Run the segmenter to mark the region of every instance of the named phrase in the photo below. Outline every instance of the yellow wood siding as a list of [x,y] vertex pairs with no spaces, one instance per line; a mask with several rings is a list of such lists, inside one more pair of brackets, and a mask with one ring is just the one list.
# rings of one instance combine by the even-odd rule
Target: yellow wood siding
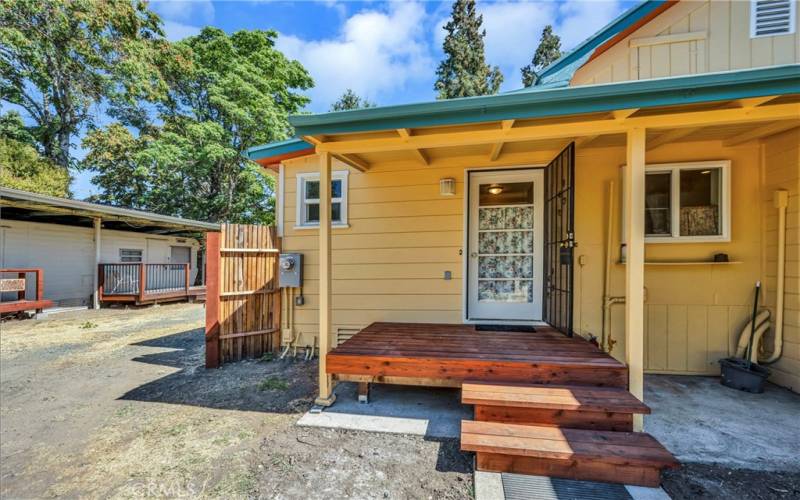
[[[333,330],[350,331],[376,321],[460,323],[462,319],[462,272],[464,165],[459,159],[451,165],[444,160],[426,168],[414,162],[377,163],[368,173],[351,172],[349,178],[349,228],[333,229]],[[749,316],[752,287],[761,274],[761,205],[759,145],[751,143],[728,149],[715,142],[682,143],[679,147],[662,147],[647,153],[648,163],[731,159],[732,241],[721,243],[646,244],[647,260],[708,259],[715,253],[724,252],[743,264],[726,266],[670,267],[647,267],[645,276],[646,296],[645,319],[645,369],[656,372],[718,374],[717,360],[730,354],[738,332]],[[624,147],[578,149],[576,160],[576,254],[585,264],[575,266],[575,328],[581,334],[601,335],[603,273],[607,214],[606,189],[612,179],[620,186],[619,168],[625,161]],[[316,229],[295,229],[296,174],[318,169],[315,156],[285,162],[284,230],[283,251],[302,252],[306,257],[304,293],[307,304],[296,308],[296,324],[300,345],[311,345],[318,328],[318,238]],[[611,334],[618,342],[612,353],[621,359],[624,355],[623,306],[614,306],[611,311]],[[612,266],[612,295],[624,294],[624,266]],[[457,180],[456,196],[439,196],[438,181],[446,176]],[[542,165],[558,150],[533,152],[519,164]],[[443,280],[444,271],[452,271],[452,280]],[[617,253],[620,242],[615,234],[614,248]],[[619,227],[621,214],[615,213],[615,224]],[[333,169],[347,168],[337,163]]]
[[[713,142],[683,143],[678,147],[663,147],[647,153],[647,163],[662,163],[724,159],[731,160],[732,237],[730,242],[698,243],[646,244],[646,260],[709,260],[714,253],[723,252],[744,264],[720,266],[645,266],[645,369],[650,372],[711,374],[719,372],[717,360],[731,353],[736,335],[748,318],[753,285],[760,275],[761,235],[758,205],[761,198],[759,187],[759,147],[752,143],[735,148],[724,148]],[[585,265],[575,264],[575,329],[583,334],[599,336],[601,331],[603,274],[607,213],[606,190],[609,182],[615,180],[618,194],[620,186],[619,166],[626,162],[623,148],[578,149],[576,179],[576,237],[579,244],[575,255],[583,257]],[[624,305],[612,306],[610,334],[618,342],[611,353],[620,359],[624,358]],[[624,265],[615,264],[611,270],[611,296],[624,296]],[[614,244],[615,262],[618,256],[619,237],[617,233]],[[614,222],[618,229],[621,218],[618,204]]]
[[762,202],[763,211],[765,295],[766,303],[772,310],[772,317],[775,318],[776,290],[777,242],[777,212],[773,205],[773,191],[777,189],[789,190],[789,201],[786,218],[786,254],[784,306],[783,356],[773,367],[773,381],[800,392],[800,133],[800,129],[795,129],[764,140],[764,186]]
[[[719,0],[697,1],[684,0],[672,7],[578,70],[572,80],[571,85],[595,84],[713,72],[795,63],[800,62],[800,36],[797,31],[793,34],[755,38],[750,38],[750,2],[738,0]],[[794,13],[800,17],[800,8]]]

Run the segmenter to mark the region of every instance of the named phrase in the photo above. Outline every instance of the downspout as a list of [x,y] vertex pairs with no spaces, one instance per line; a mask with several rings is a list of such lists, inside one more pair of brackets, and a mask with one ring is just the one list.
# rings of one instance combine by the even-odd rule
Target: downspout
[[788,190],[776,190],[774,193],[774,205],[778,210],[778,223],[777,227],[778,237],[777,260],[777,290],[775,331],[773,352],[765,359],[761,360],[762,363],[772,363],[778,360],[782,354],[784,313],[785,267],[786,220],[786,212],[788,204]]

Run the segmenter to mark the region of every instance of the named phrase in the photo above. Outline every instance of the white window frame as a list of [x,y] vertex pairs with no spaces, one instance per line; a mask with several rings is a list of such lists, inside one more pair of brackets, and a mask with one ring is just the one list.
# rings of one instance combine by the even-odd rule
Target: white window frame
[[[318,222],[309,222],[305,220],[306,211],[305,206],[310,203],[319,203],[319,199],[306,199],[305,195],[306,189],[306,182],[311,181],[319,181],[320,176],[318,172],[297,173],[297,185],[296,192],[297,196],[296,205],[296,210],[295,229],[312,229],[320,227]],[[341,204],[341,220],[337,222],[332,221],[331,226],[339,228],[344,227],[348,227],[348,185],[349,171],[345,170],[332,171],[331,180],[340,180],[342,184],[342,190],[341,197],[331,198],[332,203],[336,202]]]
[[[136,248],[118,248],[119,258],[120,263],[142,263],[144,260],[144,249]],[[139,256],[139,261],[123,260],[123,252],[138,252]]]
[[758,4],[758,0],[750,0],[750,38],[757,38],[781,36],[794,34],[796,30],[797,0],[789,0],[789,6],[790,10],[789,15],[789,31],[784,33],[774,33],[758,35],[757,32],[756,19],[756,9]]
[[[731,206],[730,183],[730,170],[731,162],[727,160],[716,160],[714,161],[707,161],[676,163],[653,164],[645,166],[646,174],[671,172],[671,191],[670,202],[671,214],[670,218],[672,234],[668,236],[651,236],[645,235],[644,241],[649,244],[658,243],[698,243],[731,242]],[[685,170],[706,170],[714,168],[721,168],[721,180],[720,223],[721,235],[687,236],[680,236],[680,171]],[[625,224],[621,223],[621,233],[622,242],[626,241]],[[623,192],[622,213],[623,218],[627,209],[625,197]],[[624,179],[625,165],[621,171]]]

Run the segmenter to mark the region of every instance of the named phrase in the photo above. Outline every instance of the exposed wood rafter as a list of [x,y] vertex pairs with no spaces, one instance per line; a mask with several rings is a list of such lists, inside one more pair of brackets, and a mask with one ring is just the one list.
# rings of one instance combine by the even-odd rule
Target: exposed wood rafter
[[692,134],[701,129],[701,127],[691,127],[687,128],[675,129],[666,132],[652,140],[647,142],[646,147],[647,150],[651,150],[659,147],[665,144],[673,142]]
[[[428,157],[425,152],[420,149],[411,149],[412,153],[414,153],[417,159],[424,165],[429,165],[430,161]],[[412,136],[411,130],[404,128],[396,129],[396,130],[401,139],[405,141],[409,141]]]
[[590,135],[578,137],[574,139],[575,147],[586,147],[592,142],[600,136],[595,134],[596,135]]
[[771,96],[766,96],[750,98],[739,99],[734,102],[741,108],[754,108],[761,105],[765,104],[781,96],[776,95]]
[[354,155],[342,154],[334,154],[333,157],[340,161],[357,170],[361,172],[366,172],[370,167],[369,163],[368,163],[361,158]]
[[700,127],[783,120],[792,120],[796,122],[800,117],[800,104],[792,103],[758,107],[751,109],[738,108],[662,114],[643,117],[631,117],[622,122],[612,119],[539,124],[515,127],[508,130],[469,130],[437,134],[411,135],[408,139],[396,138],[388,138],[345,140],[321,143],[316,150],[342,154],[358,154],[362,153],[450,147],[479,144],[489,144],[576,137],[585,136],[626,133],[629,128],[634,127],[649,129],[667,129]]
[[[500,141],[493,144],[489,157],[490,161],[496,161],[501,154],[504,146],[504,141]],[[514,126],[515,120],[501,120],[501,129],[504,133],[508,131]]]
[[640,109],[638,108],[632,108],[626,109],[616,110],[612,112],[613,119],[619,122],[623,122]]
[[790,121],[778,122],[753,129],[723,141],[723,146],[727,147],[734,146],[753,140],[762,138],[789,130],[800,126],[800,120]]
[[303,139],[304,140],[309,143],[315,145],[313,146],[318,146],[323,143],[325,142],[326,138],[323,134],[318,136],[304,136]]

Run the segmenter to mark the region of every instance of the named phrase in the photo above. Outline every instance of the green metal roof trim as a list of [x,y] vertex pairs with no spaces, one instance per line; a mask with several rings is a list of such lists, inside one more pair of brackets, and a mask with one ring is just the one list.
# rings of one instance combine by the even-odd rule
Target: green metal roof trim
[[541,71],[537,85],[559,82],[569,82],[574,74],[588,59],[596,48],[619,33],[633,25],[643,18],[662,6],[668,0],[646,0],[638,5],[626,11],[596,33],[582,42],[573,50],[559,58]]
[[291,139],[286,140],[253,147],[247,150],[246,155],[249,160],[256,161],[265,158],[273,157],[296,152],[311,148],[314,149],[312,145],[301,139],[296,137]]
[[598,85],[541,89],[535,91],[453,99],[414,104],[379,107],[313,115],[294,115],[289,118],[298,135],[330,134],[472,123],[510,119],[538,118],[624,109],[700,103],[751,97],[800,93],[800,63],[782,66]]

